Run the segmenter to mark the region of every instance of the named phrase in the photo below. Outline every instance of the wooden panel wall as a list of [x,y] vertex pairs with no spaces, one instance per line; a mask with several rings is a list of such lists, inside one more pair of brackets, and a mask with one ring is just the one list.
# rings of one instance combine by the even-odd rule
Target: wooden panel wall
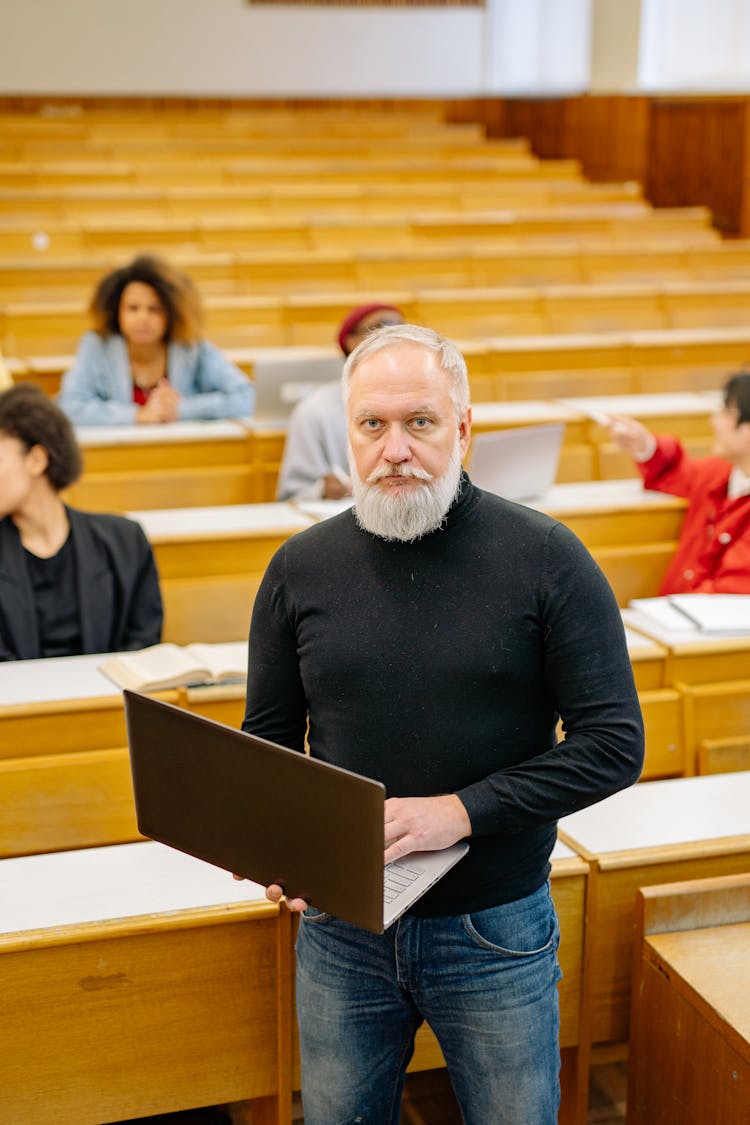
[[648,174],[645,185],[648,198],[656,205],[707,204],[713,212],[715,225],[725,233],[747,233],[743,216],[743,196],[746,185],[744,164],[746,159],[745,134],[748,102],[746,98],[679,99],[654,99],[651,105],[648,157]]
[[504,100],[505,114],[493,111],[494,120],[501,124],[495,135],[528,136],[533,152],[544,158],[578,158],[587,177],[595,181],[636,180],[643,185],[645,197],[656,206],[709,206],[717,226],[725,235],[750,237],[750,111],[750,96],[702,97],[658,97],[611,95],[585,95],[577,98]]

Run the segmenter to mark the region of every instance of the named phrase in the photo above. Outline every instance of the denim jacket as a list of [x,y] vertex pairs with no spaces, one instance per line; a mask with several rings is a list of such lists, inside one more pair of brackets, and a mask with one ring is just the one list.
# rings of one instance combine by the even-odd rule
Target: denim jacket
[[[133,386],[126,343],[120,334],[103,337],[90,331],[82,339],[73,365],[64,376],[57,402],[75,425],[121,425],[135,423],[138,407],[133,401]],[[202,341],[192,346],[174,342],[168,345],[167,368],[169,382],[180,395],[179,421],[202,420],[249,416],[254,408],[254,389],[251,381],[212,344]]]

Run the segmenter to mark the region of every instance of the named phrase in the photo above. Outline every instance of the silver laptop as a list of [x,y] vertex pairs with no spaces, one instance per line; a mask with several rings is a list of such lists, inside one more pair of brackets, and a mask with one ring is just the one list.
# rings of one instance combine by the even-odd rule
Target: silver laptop
[[555,482],[565,427],[564,423],[552,423],[536,426],[522,426],[510,429],[479,433],[474,436],[468,470],[473,483],[485,490],[515,501],[535,500],[544,495]]
[[343,365],[343,357],[333,354],[309,355],[301,354],[297,356],[261,356],[255,359],[253,365],[253,379],[255,390],[254,422],[264,425],[285,426],[289,416],[295,405],[310,392],[323,384],[340,379]]
[[378,934],[383,932],[469,850],[465,841],[438,852],[415,853],[384,867],[384,786],[376,781],[296,752],[128,689],[123,692],[138,829],[141,834],[265,886],[278,882],[290,898],[300,897],[324,911]]

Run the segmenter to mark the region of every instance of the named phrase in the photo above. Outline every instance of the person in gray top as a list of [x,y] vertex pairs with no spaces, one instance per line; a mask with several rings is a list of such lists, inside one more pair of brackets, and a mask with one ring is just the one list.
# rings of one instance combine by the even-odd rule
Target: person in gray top
[[[341,499],[351,494],[351,483],[348,473],[346,418],[341,392],[341,383],[338,379],[314,389],[296,405],[290,416],[277,489],[277,500],[296,500]],[[346,316],[339,329],[337,339],[343,355],[347,357],[368,333],[384,326],[404,323],[404,316],[395,306],[372,303],[355,307]]]

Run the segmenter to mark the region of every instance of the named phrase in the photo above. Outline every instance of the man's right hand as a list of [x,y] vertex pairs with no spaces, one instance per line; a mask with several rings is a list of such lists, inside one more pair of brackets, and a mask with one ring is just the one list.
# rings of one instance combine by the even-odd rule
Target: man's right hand
[[295,912],[303,912],[308,908],[309,903],[300,898],[289,899],[285,898],[283,888],[279,885],[273,884],[266,887],[266,896],[268,900],[274,903],[278,903],[283,900],[290,911]]
[[[298,898],[289,900],[284,898],[284,892],[282,886],[273,883],[266,888],[266,898],[273,903],[279,903],[282,899],[290,910],[294,912],[302,912],[306,910],[309,905],[305,900]],[[243,881],[245,877],[234,873],[233,878],[237,881]]]

